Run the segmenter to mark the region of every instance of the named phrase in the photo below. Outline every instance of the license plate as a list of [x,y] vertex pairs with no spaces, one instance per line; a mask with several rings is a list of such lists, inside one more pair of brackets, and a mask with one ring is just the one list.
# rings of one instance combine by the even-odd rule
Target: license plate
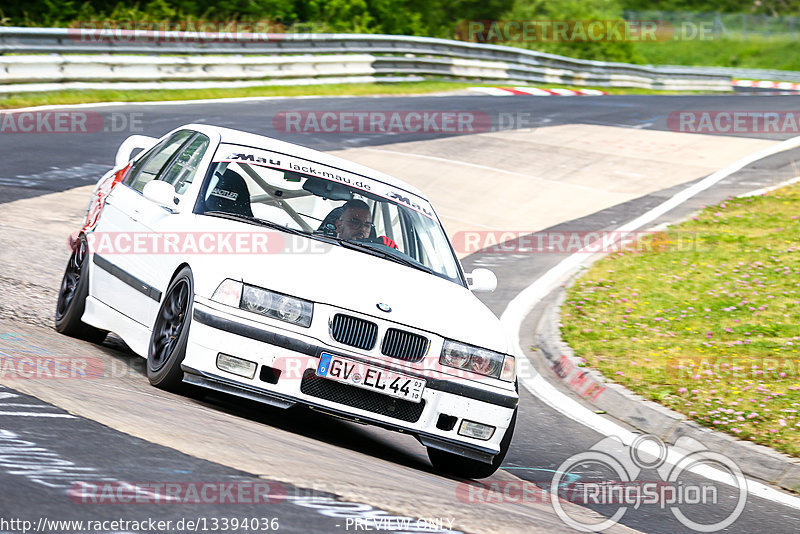
[[421,401],[426,382],[425,380],[407,376],[355,361],[328,354],[322,353],[316,372],[317,376],[378,392],[383,394],[417,403]]

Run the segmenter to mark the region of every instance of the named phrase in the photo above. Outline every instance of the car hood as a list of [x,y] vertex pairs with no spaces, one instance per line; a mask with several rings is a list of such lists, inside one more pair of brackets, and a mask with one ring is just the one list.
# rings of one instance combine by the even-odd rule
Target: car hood
[[[460,285],[439,277],[395,262],[343,247],[301,237],[292,237],[301,247],[311,247],[313,251],[287,252],[223,256],[227,261],[205,262],[204,274],[209,275],[206,291],[208,296],[225,277],[308,300],[354,311],[381,319],[405,325],[463,342],[502,352],[509,352],[508,339],[497,317],[467,289]],[[381,302],[391,307],[391,313],[381,312],[377,306]]]

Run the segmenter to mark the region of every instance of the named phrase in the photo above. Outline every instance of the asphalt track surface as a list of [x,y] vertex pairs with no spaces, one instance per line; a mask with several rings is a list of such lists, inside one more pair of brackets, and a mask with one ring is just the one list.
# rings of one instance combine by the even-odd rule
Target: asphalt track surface
[[[800,111],[800,99],[796,96],[755,94],[744,96],[697,96],[609,95],[598,97],[582,96],[578,97],[472,96],[275,99],[234,103],[215,102],[192,104],[159,105],[143,104],[82,108],[84,112],[100,114],[104,128],[95,133],[77,134],[51,133],[0,133],[0,203],[95,183],[98,175],[108,168],[119,145],[129,135],[137,133],[159,135],[183,124],[197,122],[239,129],[281,139],[320,150],[332,150],[431,139],[459,134],[424,133],[378,134],[366,133],[344,134],[338,133],[284,132],[273,128],[273,118],[281,112],[305,110],[316,111],[471,111],[490,120],[489,130],[529,128],[567,124],[587,124],[651,129],[668,131],[672,123],[668,120],[671,113],[680,111],[724,109],[728,111]],[[781,139],[791,135],[741,133],[737,135],[767,139]]]
[[[317,149],[329,150],[435,138],[442,134],[410,134],[396,135],[287,133],[274,130],[271,117],[283,110],[476,110],[490,115],[494,130],[510,117],[523,115],[525,123],[516,126],[532,127],[579,123],[668,130],[667,116],[678,110],[800,110],[800,98],[793,96],[724,96],[487,97],[475,96],[310,99],[173,105],[107,106],[89,109],[102,114],[107,122],[113,116],[136,120],[144,132],[160,135],[181,124],[199,122],[231,127],[277,137]],[[1,427],[78,464],[89,466],[115,480],[153,480],[163,479],[165,469],[178,481],[224,480],[253,482],[249,475],[139,440],[81,418],[0,417]],[[81,135],[47,134],[0,134],[0,203],[94,183],[111,162],[119,142],[135,131],[128,129]],[[523,479],[548,484],[554,471],[570,456],[588,450],[603,437],[556,412],[523,390],[515,437],[503,468]],[[63,491],[50,488],[0,469],[3,517],[114,518],[114,507],[96,509],[65,499]],[[501,283],[497,291],[483,300],[498,315],[512,297],[564,257],[557,254],[531,256],[477,254],[464,259],[464,267],[491,266]],[[795,177],[797,152],[776,155],[742,170],[663,218],[674,221],[705,204],[759,187],[760,178]],[[800,511],[749,495],[744,513],[726,532],[797,532]],[[615,228],[663,201],[682,188],[676,186],[556,227],[583,231]],[[643,506],[624,515],[620,523],[640,531],[658,533],[693,532],[678,522],[668,510]],[[281,531],[325,532],[339,530],[332,518],[297,507],[281,506]],[[426,467],[399,448],[393,450],[369,434],[359,434],[358,441],[375,454],[407,465],[417,465],[427,477]],[[735,502],[731,491],[721,487],[722,502],[716,506],[696,506],[686,513],[695,519],[723,517]],[[145,505],[133,515],[127,506],[124,518],[155,517],[175,520],[193,515],[161,506],[152,510]],[[224,410],[240,410],[244,417],[252,416],[253,406],[239,406],[224,397],[210,400]],[[320,439],[337,442],[350,423],[338,423],[319,433]],[[213,509],[204,504],[200,517],[231,517],[230,508]],[[535,310],[523,326],[523,333],[532,331],[537,315]],[[241,507],[236,516],[255,516],[259,510]],[[752,137],[779,139],[791,136],[748,134]],[[617,508],[596,507],[601,514],[611,515]],[[305,489],[288,487],[287,492],[303,496]],[[37,399],[25,398],[17,403],[38,404]],[[38,408],[59,414],[58,407]],[[522,335],[523,348],[531,340]]]
[[[0,400],[0,424],[2,431],[0,438],[3,498],[0,502],[0,518],[31,522],[28,530],[39,528],[38,532],[71,532],[90,527],[90,521],[108,522],[107,527],[91,531],[152,531],[161,522],[160,532],[193,531],[188,521],[214,531],[215,524],[242,522],[258,526],[261,532],[271,530],[296,533],[336,531],[342,526],[342,519],[311,512],[301,504],[315,499],[321,502],[332,499],[331,495],[255,478],[250,474],[191,457],[182,453],[110,429],[96,422],[72,416],[63,410],[34,398],[1,388],[0,396],[15,395]],[[196,487],[198,503],[175,506],[169,499],[169,490],[163,485],[166,478],[185,495]],[[48,466],[67,466],[72,472],[69,478],[46,472]],[[24,529],[0,522],[0,531],[15,532]],[[205,488],[207,498],[216,502],[203,502],[202,492]],[[40,424],[31,424],[31,419],[40,420]],[[111,521],[127,521],[114,526]],[[29,468],[38,462],[40,469]],[[133,528],[138,521],[142,526]]]

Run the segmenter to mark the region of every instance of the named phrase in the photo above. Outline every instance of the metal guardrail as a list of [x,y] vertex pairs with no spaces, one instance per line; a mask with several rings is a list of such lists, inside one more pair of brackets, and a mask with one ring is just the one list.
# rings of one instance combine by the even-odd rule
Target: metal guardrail
[[[112,75],[126,69],[124,65],[141,63],[141,55],[160,56],[149,74],[140,66],[137,79],[144,81],[170,79],[187,80],[187,75],[175,75],[188,61],[183,56],[228,56],[229,71],[243,71],[242,79],[253,79],[255,71],[244,66],[253,62],[244,60],[251,56],[281,57],[285,76],[291,62],[308,63],[308,57],[330,55],[342,58],[342,68],[334,68],[334,60],[320,76],[348,76],[346,56],[372,57],[371,70],[377,75],[391,76],[406,75],[449,77],[492,82],[555,83],[606,86],[729,91],[731,77],[724,73],[684,67],[657,67],[576,59],[517,48],[422,37],[352,34],[272,34],[161,32],[130,30],[110,30],[0,27],[0,75],[0,82],[22,81],[16,73],[24,71],[15,61],[33,54],[58,54],[62,59],[61,66],[50,72],[32,77],[29,81],[79,81],[98,78],[97,68],[84,76],[79,69],[66,67],[75,63],[68,54],[98,55],[107,64],[119,64],[109,70],[110,80],[131,79]],[[215,79],[221,69],[194,68],[192,76],[199,80]],[[164,62],[170,56],[175,58],[174,69],[165,68]],[[297,69],[298,74],[309,75],[308,69]],[[272,77],[267,69],[263,69],[263,78]]]
[[718,75],[728,76],[734,79],[762,80],[796,82],[800,82],[800,72],[796,71],[765,69],[744,68],[734,67],[687,67],[690,69]]
[[302,78],[312,78],[330,76],[341,76],[344,71],[349,76],[368,76],[374,74],[373,64],[375,57],[365,54],[288,56],[253,56],[241,57],[221,56],[162,56],[158,57],[135,55],[80,55],[51,54],[44,55],[0,56],[0,81],[7,83],[42,83],[82,81],[134,82],[141,81],[240,80]]

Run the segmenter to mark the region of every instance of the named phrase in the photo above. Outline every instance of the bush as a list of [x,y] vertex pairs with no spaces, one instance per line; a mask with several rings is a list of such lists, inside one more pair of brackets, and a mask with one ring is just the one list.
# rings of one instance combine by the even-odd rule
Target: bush
[[[622,8],[616,0],[516,0],[514,7],[502,18],[506,20],[525,21],[578,21],[585,22],[593,20],[608,21],[622,20]],[[530,40],[501,41],[497,44],[505,44],[545,52],[586,59],[625,62],[636,62],[640,59],[633,42],[627,41],[603,40],[569,41],[565,42],[550,40],[531,39]]]

